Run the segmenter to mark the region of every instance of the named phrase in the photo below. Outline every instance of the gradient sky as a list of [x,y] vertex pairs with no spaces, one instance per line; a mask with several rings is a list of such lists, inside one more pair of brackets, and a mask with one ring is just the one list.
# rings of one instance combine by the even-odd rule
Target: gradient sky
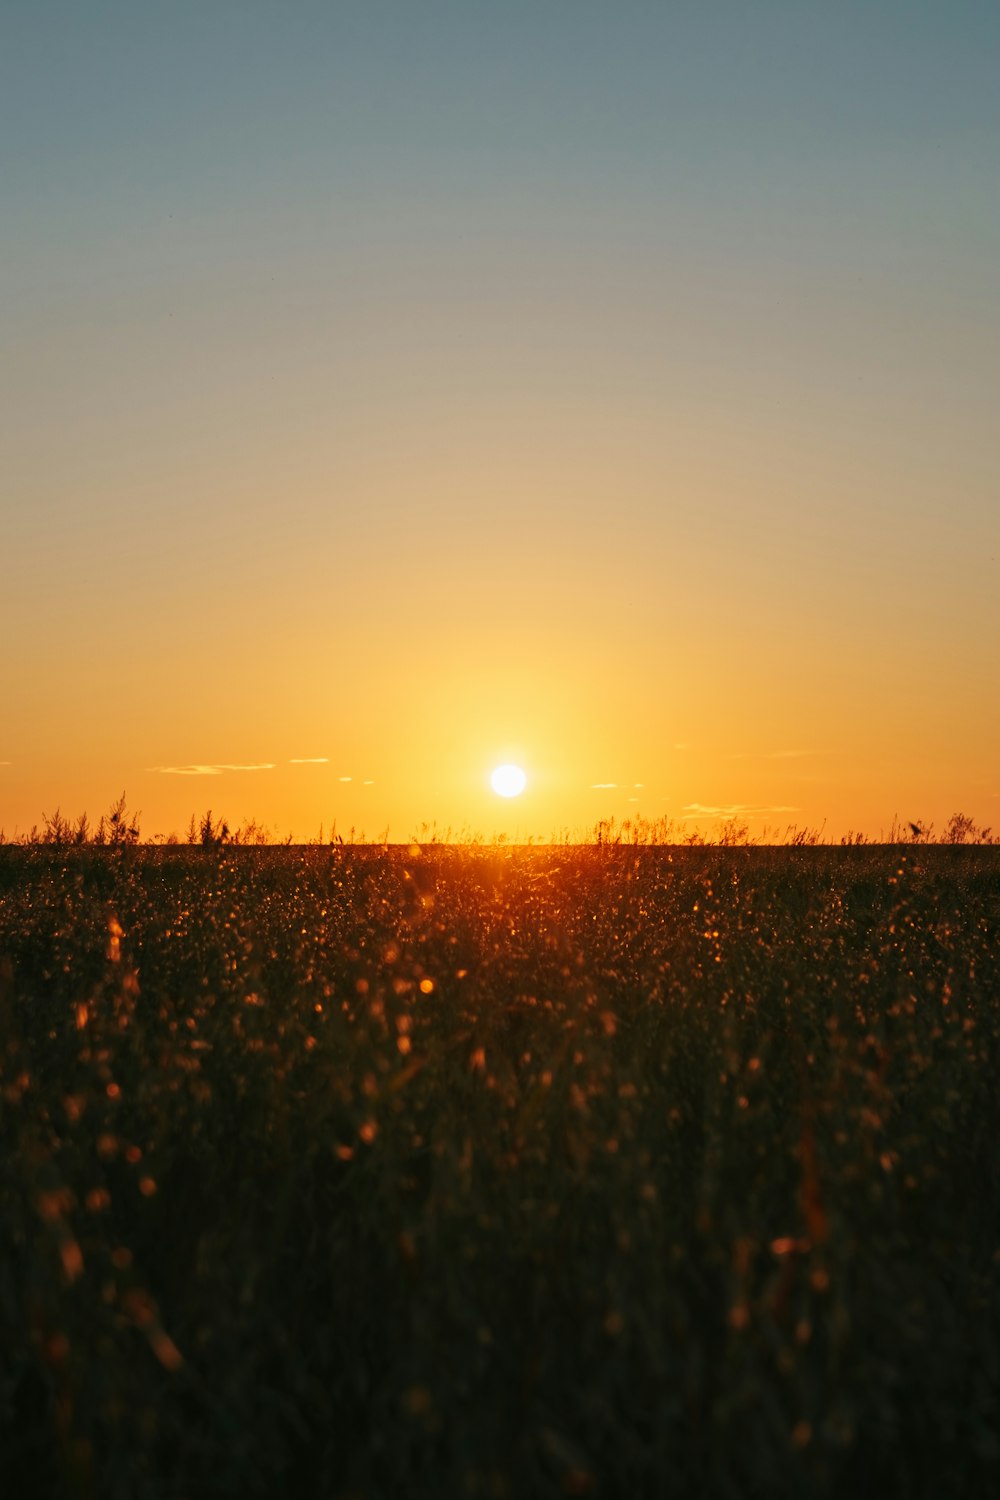
[[[121,4],[7,0],[0,7],[0,640],[0,823],[9,837],[51,811],[100,813],[124,788],[148,835],[179,830],[206,807],[308,838],[321,823],[406,839],[421,826],[545,836],[614,814],[712,821],[739,810],[755,828],[793,823],[879,832],[895,814],[943,823],[956,809],[1000,825],[1000,443],[1000,7],[994,0],[678,3],[649,0],[439,0]],[[529,770],[529,791],[508,805],[488,790],[489,770],[509,758]]]

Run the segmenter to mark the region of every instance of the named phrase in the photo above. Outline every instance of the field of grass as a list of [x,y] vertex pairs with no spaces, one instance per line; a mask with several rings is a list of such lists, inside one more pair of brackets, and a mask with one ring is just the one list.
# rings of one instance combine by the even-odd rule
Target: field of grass
[[613,846],[523,849],[0,849],[0,1487],[6,1495],[166,1500],[287,1495],[429,1500],[463,1497],[985,1497],[1000,1479],[1000,848],[630,848]]

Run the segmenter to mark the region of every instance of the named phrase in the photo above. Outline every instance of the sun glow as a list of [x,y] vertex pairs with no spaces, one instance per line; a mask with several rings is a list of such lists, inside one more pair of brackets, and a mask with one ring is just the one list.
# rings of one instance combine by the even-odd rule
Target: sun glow
[[524,791],[527,779],[524,771],[518,766],[511,764],[505,764],[498,767],[492,772],[490,780],[492,788],[498,795],[508,798],[517,796]]

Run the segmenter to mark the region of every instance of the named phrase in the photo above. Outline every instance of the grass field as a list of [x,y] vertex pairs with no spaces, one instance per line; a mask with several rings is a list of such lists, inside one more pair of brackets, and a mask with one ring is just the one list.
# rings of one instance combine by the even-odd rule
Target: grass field
[[0,1484],[7,1495],[194,1500],[210,1496],[402,1497],[661,1496],[988,1496],[1000,1478],[1000,848],[646,848],[587,847],[519,849],[0,849]]

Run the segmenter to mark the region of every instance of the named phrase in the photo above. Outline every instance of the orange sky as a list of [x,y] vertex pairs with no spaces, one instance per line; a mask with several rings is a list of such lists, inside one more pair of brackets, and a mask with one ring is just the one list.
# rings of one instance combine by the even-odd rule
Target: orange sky
[[[792,823],[877,834],[895,815],[943,824],[957,809],[1000,825],[997,390],[1000,386],[1000,112],[982,59],[1000,38],[983,8],[958,6],[910,29],[902,57],[894,5],[831,11],[680,7],[671,24],[647,6],[511,6],[492,16],[434,3],[423,13],[374,3],[350,23],[278,7],[246,18],[235,68],[222,15],[179,4],[165,33],[138,17],[111,31],[71,5],[14,21],[7,106],[26,128],[6,134],[11,187],[0,279],[7,351],[1,376],[0,823],[9,838],[53,811],[99,813],[124,789],[148,836],[178,831],[207,808],[307,839],[321,824],[404,840],[425,825],[541,838],[636,814],[710,827],[732,812],[759,829]],[[488,789],[489,770],[507,758],[529,771],[528,791],[506,804]]]

